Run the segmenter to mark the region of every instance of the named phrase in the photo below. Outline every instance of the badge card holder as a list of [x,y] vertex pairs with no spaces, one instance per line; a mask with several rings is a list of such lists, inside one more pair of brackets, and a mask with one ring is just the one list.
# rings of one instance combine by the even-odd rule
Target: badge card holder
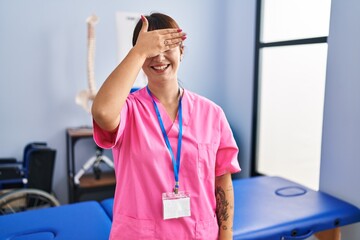
[[180,191],[177,194],[173,192],[164,193],[162,194],[163,206],[163,218],[164,220],[169,219],[185,217],[191,216],[190,203],[190,194],[186,192]]

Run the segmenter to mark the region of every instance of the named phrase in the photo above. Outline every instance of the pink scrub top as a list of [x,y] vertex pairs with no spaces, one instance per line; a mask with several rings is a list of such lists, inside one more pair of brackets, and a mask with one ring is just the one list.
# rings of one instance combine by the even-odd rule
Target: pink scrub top
[[[172,191],[175,183],[172,161],[161,130],[151,97],[145,87],[129,95],[121,113],[121,121],[116,133],[111,133],[104,131],[93,121],[94,127],[94,140],[102,148],[112,148],[116,178],[116,186],[113,210],[113,220],[110,239],[114,240],[121,239],[203,239],[210,240],[217,239],[219,230],[216,217],[215,177],[228,173],[233,173],[241,171],[237,159],[238,149],[231,130],[224,113],[219,106],[207,99],[189,91],[185,90],[182,97],[183,135],[180,162],[179,185],[179,191],[185,191],[190,193],[191,217],[163,220],[162,193]],[[176,157],[179,128],[178,117],[173,123],[161,103],[155,98],[158,107],[175,156]]]

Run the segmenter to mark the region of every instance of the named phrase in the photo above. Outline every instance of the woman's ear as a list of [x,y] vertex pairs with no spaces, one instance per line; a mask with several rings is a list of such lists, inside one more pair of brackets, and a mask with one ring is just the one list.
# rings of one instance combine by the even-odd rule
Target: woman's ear
[[180,61],[182,61],[184,53],[184,47],[182,44],[180,47]]

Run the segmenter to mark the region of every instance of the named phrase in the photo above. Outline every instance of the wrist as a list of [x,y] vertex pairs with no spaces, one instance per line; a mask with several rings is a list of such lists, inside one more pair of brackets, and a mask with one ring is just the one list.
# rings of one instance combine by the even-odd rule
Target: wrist
[[233,238],[232,228],[221,228],[220,226],[219,233],[219,240],[232,240]]
[[233,239],[233,235],[231,234],[220,234],[218,240],[232,240]]
[[229,235],[226,236],[220,235],[218,239],[219,240],[232,240],[233,238],[232,234],[231,236]]
[[137,59],[144,61],[145,61],[147,57],[145,53],[142,51],[140,50],[142,49],[137,49],[139,48],[135,45],[130,51],[130,54],[134,55]]

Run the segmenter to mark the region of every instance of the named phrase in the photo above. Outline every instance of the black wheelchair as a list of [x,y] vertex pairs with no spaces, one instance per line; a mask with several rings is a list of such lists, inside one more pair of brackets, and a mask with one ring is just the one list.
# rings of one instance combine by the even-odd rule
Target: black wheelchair
[[49,148],[45,142],[34,142],[26,145],[24,149],[23,158],[22,162],[18,162],[15,158],[0,158],[0,215],[10,214],[35,209],[59,206],[60,204],[52,192],[52,183],[56,154],[56,150]]

